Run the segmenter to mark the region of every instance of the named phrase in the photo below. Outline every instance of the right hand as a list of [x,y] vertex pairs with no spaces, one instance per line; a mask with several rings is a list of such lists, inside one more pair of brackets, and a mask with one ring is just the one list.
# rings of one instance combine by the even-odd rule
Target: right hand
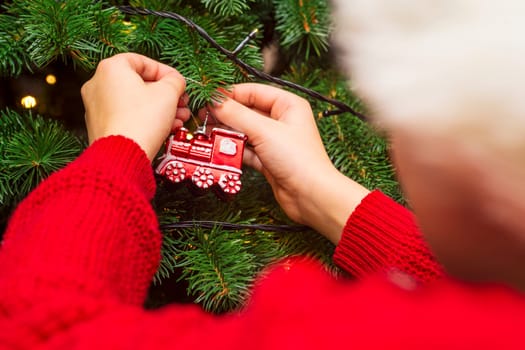
[[143,149],[151,161],[172,129],[182,125],[191,116],[187,107],[187,97],[184,93],[185,87],[185,80],[181,74],[173,68],[144,56],[133,53],[121,53],[106,59],[100,62],[93,77],[83,85],[81,91],[86,113],[86,123],[90,144],[100,138],[112,135],[121,135],[133,140]]
[[306,100],[290,92],[267,85],[250,83],[235,85],[230,92],[222,92],[228,97],[221,103],[208,108],[220,122],[246,134],[250,145],[245,151],[244,162],[262,172],[272,187],[275,196],[278,202],[290,218],[296,222],[308,225],[319,231],[334,243],[338,242],[344,225],[351,212],[368,193],[365,188],[341,174],[332,164],[325,150],[314,119],[310,105]]

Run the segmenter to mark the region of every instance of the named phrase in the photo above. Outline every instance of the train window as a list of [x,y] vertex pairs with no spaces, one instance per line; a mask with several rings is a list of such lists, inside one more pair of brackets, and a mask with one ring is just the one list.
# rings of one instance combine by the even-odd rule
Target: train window
[[228,155],[235,155],[237,151],[237,146],[235,142],[228,138],[225,138],[221,140],[219,148],[219,152]]

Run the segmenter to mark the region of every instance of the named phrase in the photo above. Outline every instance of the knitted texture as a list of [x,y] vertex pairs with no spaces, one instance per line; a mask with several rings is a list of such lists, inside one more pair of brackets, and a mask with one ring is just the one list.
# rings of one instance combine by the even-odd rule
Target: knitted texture
[[[415,273],[422,280],[431,280],[439,276],[439,268],[426,248],[409,212],[376,191],[365,199],[349,219],[334,257],[343,269],[362,278],[354,281],[335,280],[317,263],[302,260],[276,265],[260,278],[245,309],[228,315],[213,316],[194,305],[172,305],[156,311],[146,311],[140,306],[158,263],[160,252],[160,235],[155,215],[149,203],[154,191],[152,169],[143,151],[133,141],[120,137],[109,137],[96,142],[74,162],[42,183],[17,209],[10,222],[0,253],[0,349],[280,349],[328,349],[339,347],[362,349],[432,349],[455,348],[492,349],[523,349],[522,331],[525,326],[525,301],[523,295],[504,287],[468,285],[443,276],[432,283],[412,288],[401,288],[387,279],[383,273],[366,274],[394,267]],[[376,221],[364,220],[373,212],[381,217]],[[351,240],[361,243],[352,246]]]
[[[0,310],[7,317],[24,312],[28,321],[27,329],[19,325],[19,332],[27,331],[27,335],[16,341],[30,341],[36,323],[46,322],[47,333],[51,333],[79,317],[87,317],[92,310],[81,310],[69,309],[69,305],[75,300],[84,300],[87,306],[94,299],[138,305],[142,304],[160,257],[160,236],[157,222],[149,201],[154,194],[155,186],[150,163],[137,145],[129,140],[116,136],[97,141],[74,162],[45,181],[19,205],[8,226],[0,252],[0,298],[10,303],[2,303]],[[60,316],[43,314],[47,303]],[[62,294],[56,299],[57,290]],[[7,330],[0,327],[0,332]]]
[[421,282],[429,282],[443,275],[442,269],[433,256],[424,240],[411,212],[377,190],[371,192],[360,204],[349,218],[340,241],[334,255],[334,262],[353,275],[359,277],[381,270],[387,269],[401,271]]

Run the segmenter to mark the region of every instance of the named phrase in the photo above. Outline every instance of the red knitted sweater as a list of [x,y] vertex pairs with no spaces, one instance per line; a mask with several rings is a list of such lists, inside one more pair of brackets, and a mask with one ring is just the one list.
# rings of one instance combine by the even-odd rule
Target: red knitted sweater
[[[275,267],[256,285],[252,299],[243,311],[223,316],[212,316],[194,305],[174,305],[154,311],[144,311],[142,304],[160,257],[160,234],[156,217],[149,203],[155,189],[151,167],[145,155],[135,143],[122,137],[109,137],[96,142],[75,161],[43,182],[18,208],[12,217],[0,251],[0,348],[25,349],[157,349],[161,348],[266,349],[396,348],[523,348],[522,334],[525,324],[525,298],[520,294],[504,286],[470,285],[444,277],[423,241],[411,213],[376,190],[365,198],[349,219],[334,256],[336,264],[359,278],[352,281],[336,280],[328,275],[315,263],[300,262]],[[405,277],[404,272],[414,276],[420,283]]]

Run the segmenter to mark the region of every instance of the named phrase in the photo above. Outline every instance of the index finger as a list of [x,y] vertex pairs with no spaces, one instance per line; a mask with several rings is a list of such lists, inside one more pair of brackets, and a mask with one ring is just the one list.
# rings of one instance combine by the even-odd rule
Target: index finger
[[310,104],[304,99],[290,92],[268,85],[254,83],[234,84],[232,92],[224,92],[228,96],[247,107],[253,108],[269,115],[274,119],[279,120],[287,120],[292,121],[296,119],[300,120],[305,111],[311,111]]
[[154,60],[150,58],[139,54],[133,53],[124,53],[113,56],[117,59],[121,59],[125,61],[135,72],[141,76],[144,81],[149,81],[151,82],[160,80],[166,76],[175,73],[183,79],[182,75],[174,68],[167,65]]
[[[146,82],[154,82],[163,86],[166,86],[172,89],[178,97],[184,94],[185,86],[186,86],[184,77],[175,69],[145,56],[133,53],[121,54],[122,59],[126,61],[129,66]],[[151,87],[152,88],[164,89],[161,86]]]

